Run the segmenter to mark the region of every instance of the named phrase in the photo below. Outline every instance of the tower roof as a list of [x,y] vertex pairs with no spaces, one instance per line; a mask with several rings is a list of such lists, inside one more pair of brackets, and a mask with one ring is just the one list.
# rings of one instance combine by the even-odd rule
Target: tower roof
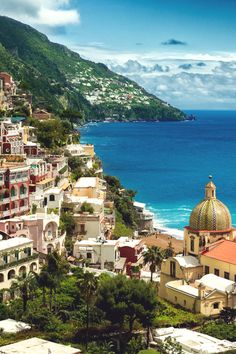
[[228,230],[232,228],[231,221],[231,216],[229,211],[227,207],[220,201],[216,197],[216,185],[211,181],[206,184],[205,189],[205,199],[200,202],[193,210],[190,216],[190,221],[189,225],[190,229],[197,231],[204,231],[202,230],[211,231],[224,231]]

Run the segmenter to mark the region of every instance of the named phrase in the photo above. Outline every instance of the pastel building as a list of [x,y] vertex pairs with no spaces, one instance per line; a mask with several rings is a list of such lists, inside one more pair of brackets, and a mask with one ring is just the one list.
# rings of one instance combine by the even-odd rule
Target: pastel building
[[231,216],[227,207],[220,201],[216,197],[216,187],[211,180],[205,187],[205,197],[193,210],[190,216],[189,226],[185,227],[184,234],[184,255],[169,258],[163,261],[161,267],[161,274],[159,292],[160,296],[175,304],[179,305],[194,312],[199,312],[207,316],[216,315],[225,307],[236,308],[236,263],[235,256],[236,252],[235,231],[231,223]]
[[24,146],[22,136],[20,132],[20,124],[13,124],[11,120],[11,118],[5,118],[4,120],[0,122],[0,138],[1,154],[5,154],[9,155],[12,154],[16,154],[20,155],[24,153]]
[[91,239],[79,241],[76,241],[74,245],[73,256],[80,260],[87,261],[89,264],[89,266],[96,266],[102,269],[106,268],[107,269],[112,270],[116,268],[116,262],[118,262],[120,258],[119,249],[119,242],[116,240],[106,240],[101,238],[99,239],[91,238]]
[[76,183],[73,189],[72,194],[76,196],[92,198],[97,198],[105,200],[106,196],[106,182],[103,180],[97,177],[81,177]]
[[18,217],[6,220],[0,220],[0,229],[1,231],[10,235],[10,237],[17,237],[26,238],[32,240],[34,249],[41,253],[46,254],[53,252],[55,250],[61,254],[65,249],[64,245],[66,233],[62,233],[59,229],[59,215],[51,213],[51,214],[38,213],[36,214]]
[[0,219],[12,217],[16,215],[20,215],[25,214],[30,211],[29,200],[29,167],[23,163],[2,163],[2,167],[0,167]]
[[7,239],[0,241],[0,289],[6,289],[10,287],[14,278],[24,273],[29,273],[30,271],[39,272],[39,263],[38,254],[34,252],[33,247],[33,241],[27,238],[21,237],[17,237],[13,238]]

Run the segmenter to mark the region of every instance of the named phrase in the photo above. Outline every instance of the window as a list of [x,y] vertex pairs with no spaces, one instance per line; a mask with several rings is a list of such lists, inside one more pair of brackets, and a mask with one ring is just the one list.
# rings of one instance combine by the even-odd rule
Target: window
[[176,277],[176,263],[173,261],[171,261],[170,264],[170,274],[172,277]]
[[209,266],[205,266],[205,274],[209,274]]
[[184,300],[184,306],[186,306],[186,300]]
[[50,195],[49,197],[49,201],[55,201],[55,196],[54,195]]
[[15,256],[16,260],[19,260],[19,251],[17,251],[19,250],[15,251]]
[[236,283],[236,273],[234,276],[234,280]]
[[214,274],[217,276],[219,276],[219,269],[214,268],[216,269],[214,269]]
[[3,255],[3,260],[6,265],[8,262],[8,256],[7,255]]
[[190,248],[191,252],[194,252],[194,239],[195,238],[191,237],[190,244]]
[[90,253],[91,252],[87,253],[87,259],[91,259],[92,258],[92,254]]
[[229,279],[229,272],[224,272],[224,277],[225,279]]
[[217,303],[213,303],[213,308],[215,309],[219,309],[219,302],[215,302]]
[[176,296],[175,297],[175,302],[177,302],[177,300],[178,300]]

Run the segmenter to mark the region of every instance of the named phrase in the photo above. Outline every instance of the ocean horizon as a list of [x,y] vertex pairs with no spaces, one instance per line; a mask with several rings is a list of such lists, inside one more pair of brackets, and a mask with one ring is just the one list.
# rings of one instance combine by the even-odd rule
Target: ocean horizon
[[204,198],[204,188],[208,180],[208,176],[212,175],[217,188],[217,197],[229,207],[232,216],[233,224],[236,224],[236,179],[234,175],[236,171],[236,111],[207,111],[186,110],[186,113],[196,115],[197,121],[174,122],[100,123],[88,124],[81,129],[81,143],[94,143],[96,153],[103,163],[104,173],[117,176],[125,188],[129,188],[138,191],[135,200],[146,203],[148,209],[154,213],[156,227],[164,230],[177,237],[182,238],[184,226],[188,225],[191,210],[198,202]]

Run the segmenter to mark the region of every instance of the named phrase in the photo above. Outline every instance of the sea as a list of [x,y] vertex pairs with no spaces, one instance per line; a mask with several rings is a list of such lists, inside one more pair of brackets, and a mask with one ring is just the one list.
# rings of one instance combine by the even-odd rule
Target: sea
[[217,198],[227,205],[232,215],[233,224],[236,225],[236,111],[187,111],[188,114],[193,114],[197,117],[195,121],[176,122],[142,122],[92,123],[85,126],[81,129],[81,143],[94,143],[96,153],[102,161],[105,174],[117,176],[125,188],[133,189],[137,192],[135,200],[146,203],[146,207],[154,213],[156,227],[178,238],[183,238],[183,227],[188,225],[191,211],[196,204],[204,198],[204,188],[211,175],[217,188]]

